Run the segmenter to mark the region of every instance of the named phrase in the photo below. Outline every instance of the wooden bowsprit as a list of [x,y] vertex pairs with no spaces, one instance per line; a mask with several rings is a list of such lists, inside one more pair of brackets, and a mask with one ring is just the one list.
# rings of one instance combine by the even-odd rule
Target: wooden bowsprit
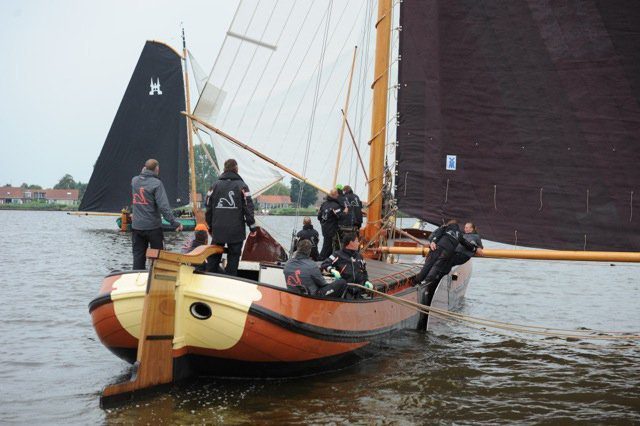
[[175,319],[175,290],[178,283],[178,272],[181,264],[193,265],[203,263],[208,256],[223,252],[223,248],[218,246],[201,246],[187,254],[182,254],[153,249],[147,250],[147,257],[152,260],[149,275],[143,308],[136,360],[130,381],[108,386],[103,391],[99,404],[104,408],[113,404],[131,399],[137,392],[173,382],[173,346]]

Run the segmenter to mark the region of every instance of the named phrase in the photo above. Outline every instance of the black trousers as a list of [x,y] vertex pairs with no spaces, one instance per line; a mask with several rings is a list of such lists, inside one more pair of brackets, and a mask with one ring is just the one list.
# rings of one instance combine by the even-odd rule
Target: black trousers
[[[212,242],[213,245],[227,246],[227,265],[225,269],[225,274],[233,276],[237,276],[238,267],[242,251],[243,241],[235,243]],[[207,272],[220,273],[221,271],[220,266],[219,266],[222,259],[222,253],[212,255],[207,258],[207,266],[206,268]]]
[[443,276],[448,274],[454,266],[460,265],[466,263],[469,259],[470,261],[470,257],[465,254],[461,252],[456,252],[451,258],[448,264],[446,269],[443,272]]
[[426,304],[430,306],[436,289],[438,284],[442,278],[444,276],[450,271],[453,265],[452,262],[456,251],[452,249],[448,250],[443,248],[438,248],[434,253],[435,260],[427,274],[425,280],[427,291],[427,297]]
[[337,231],[336,229],[329,229],[327,230],[323,229],[323,243],[322,248],[320,252],[318,260],[322,261],[328,257],[332,254],[334,250],[333,246]]
[[421,270],[415,278],[416,283],[422,282],[427,276],[431,270],[439,256],[442,250],[439,246],[435,251],[430,251],[430,252],[425,259],[425,263]]
[[163,234],[162,227],[150,230],[140,230],[132,229],[132,241],[133,263],[133,270],[142,270],[146,269],[146,252],[147,248],[159,249],[163,249]]
[[323,287],[318,289],[316,295],[325,297],[338,298],[342,298],[347,288],[347,282],[343,279],[336,279],[335,281]]

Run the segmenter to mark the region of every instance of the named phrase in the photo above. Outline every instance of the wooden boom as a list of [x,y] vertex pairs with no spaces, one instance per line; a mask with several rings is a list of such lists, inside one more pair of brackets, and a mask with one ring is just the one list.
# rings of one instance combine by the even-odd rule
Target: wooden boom
[[[616,262],[640,262],[640,252],[614,252],[592,251],[573,251],[551,250],[531,250],[493,249],[483,249],[483,254],[481,257],[488,258],[511,259],[550,260],[589,261]],[[375,250],[380,253],[418,255],[426,256],[429,252],[428,246],[426,247],[380,247]]]
[[182,114],[201,125],[219,135],[230,142],[252,153],[267,162],[293,176],[297,179],[313,187],[326,194],[330,191],[310,181],[305,177],[289,168],[265,155],[235,138],[194,115],[188,113],[183,111]]

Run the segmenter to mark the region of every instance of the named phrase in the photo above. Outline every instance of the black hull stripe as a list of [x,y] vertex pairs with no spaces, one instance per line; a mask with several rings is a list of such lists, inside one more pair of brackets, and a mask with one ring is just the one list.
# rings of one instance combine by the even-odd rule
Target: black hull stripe
[[366,343],[384,337],[397,330],[410,327],[415,325],[417,321],[417,314],[411,316],[406,319],[385,327],[367,330],[342,330],[325,328],[299,321],[285,316],[260,306],[252,305],[249,310],[249,313],[283,328],[298,334],[324,341],[354,343]]
[[112,301],[110,293],[98,297],[94,299],[90,302],[88,306],[89,308],[89,313],[91,314],[93,310],[94,310],[101,306],[111,302]]

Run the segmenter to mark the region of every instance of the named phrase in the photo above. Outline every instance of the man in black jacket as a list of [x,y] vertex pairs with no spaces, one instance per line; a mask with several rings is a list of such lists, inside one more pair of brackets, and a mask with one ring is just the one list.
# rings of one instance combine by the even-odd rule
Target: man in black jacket
[[160,168],[158,161],[154,159],[148,159],[139,176],[132,177],[132,236],[133,270],[144,270],[146,266],[146,248],[163,249],[163,235],[161,215],[179,232],[184,228],[173,216],[163,183],[158,176]]
[[321,206],[318,213],[318,220],[320,221],[323,235],[323,245],[320,254],[320,260],[324,260],[330,255],[333,250],[333,241],[337,234],[338,230],[338,221],[345,213],[344,206],[339,203],[338,198],[338,193],[336,189],[332,189]]
[[[224,164],[224,171],[214,184],[207,204],[206,217],[212,237],[212,244],[223,246],[227,245],[227,265],[224,271],[229,275],[236,276],[243,244],[246,235],[245,224],[250,228],[251,236],[255,236],[254,206],[248,186],[238,174],[238,165],[235,159],[228,159]],[[222,254],[214,254],[207,259],[207,272],[218,272]]]
[[309,240],[312,245],[311,250],[309,255],[312,260],[317,261],[319,257],[318,249],[319,239],[319,235],[317,231],[313,228],[310,217],[303,217],[303,229],[298,232],[296,236],[297,238],[297,243],[303,240]]
[[[337,280],[343,279],[348,283],[354,283],[363,285],[369,288],[373,288],[372,284],[369,280],[365,262],[359,251],[359,239],[357,233],[348,233],[343,236],[342,240],[343,248],[334,252],[326,259],[321,263],[321,270],[331,273]],[[353,297],[358,297],[361,293],[360,288],[350,287],[347,293]]]
[[361,227],[363,219],[362,210],[363,205],[358,196],[354,194],[352,189],[349,185],[345,185],[343,189],[343,194],[342,199],[348,211],[341,219],[339,223],[340,227],[349,228],[355,231]]
[[456,219],[451,219],[444,225],[437,229],[432,233],[430,247],[430,252],[425,260],[425,264],[420,272],[415,278],[415,282],[419,283],[424,280],[428,293],[426,304],[430,305],[432,299],[436,288],[440,280],[450,269],[449,265],[451,260],[455,253],[456,247],[460,244],[468,250],[472,252],[481,254],[482,250],[464,238],[463,234],[460,230]]
[[324,278],[315,262],[309,258],[312,246],[311,242],[307,239],[298,241],[297,250],[292,258],[285,264],[283,272],[286,280],[287,288],[302,294],[306,294],[338,298],[342,296],[347,286],[346,280],[336,280],[329,284]]

